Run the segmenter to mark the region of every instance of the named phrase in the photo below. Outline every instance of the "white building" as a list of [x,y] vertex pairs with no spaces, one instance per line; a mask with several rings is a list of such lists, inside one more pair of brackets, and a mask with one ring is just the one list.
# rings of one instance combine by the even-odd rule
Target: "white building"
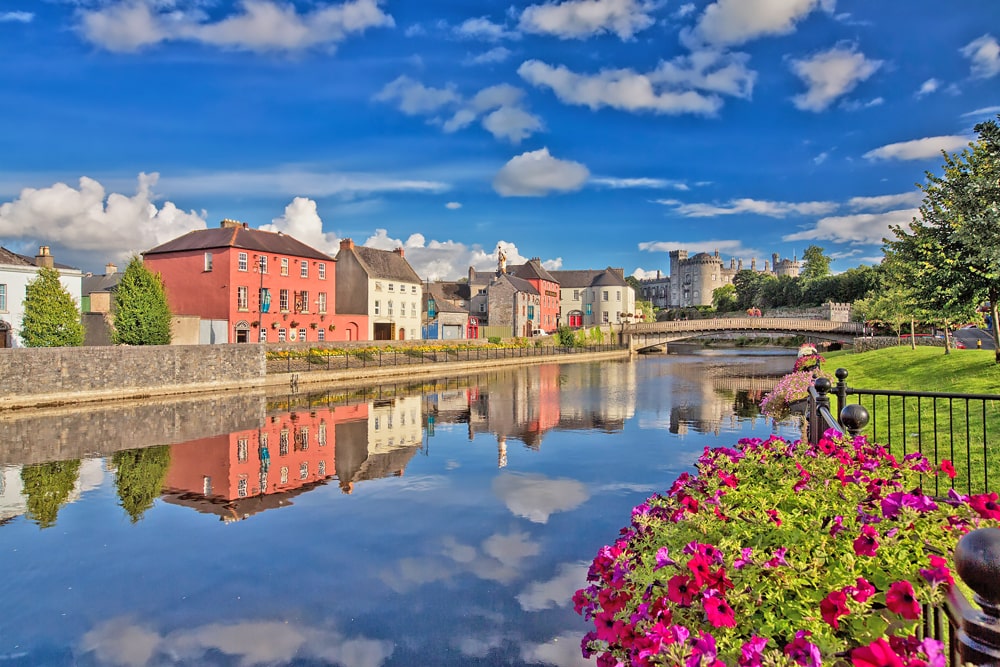
[[423,302],[423,282],[404,257],[404,249],[389,251],[355,245],[351,239],[342,239],[336,261],[336,313],[365,315],[368,319],[367,340],[400,340],[421,339]]
[[0,246],[0,348],[9,347],[19,347],[23,345],[20,335],[24,312],[23,307],[27,285],[35,279],[40,267],[54,268],[59,272],[62,285],[80,307],[82,288],[82,272],[78,269],[55,263],[48,246],[40,246],[38,255],[33,258],[20,255]]

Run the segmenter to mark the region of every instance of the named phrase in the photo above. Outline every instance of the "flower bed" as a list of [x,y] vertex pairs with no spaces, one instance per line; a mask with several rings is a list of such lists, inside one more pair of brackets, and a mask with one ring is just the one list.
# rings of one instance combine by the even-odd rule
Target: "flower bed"
[[826,360],[811,346],[802,346],[791,373],[784,375],[764,398],[760,404],[761,413],[775,421],[780,421],[788,417],[794,404],[805,400],[808,396],[808,389],[817,377],[825,377],[833,382],[833,376],[822,369],[821,364]]
[[946,662],[939,641],[917,638],[922,603],[939,603],[952,576],[948,567],[957,540],[972,528],[1000,523],[997,495],[962,496],[951,490],[947,499],[934,500],[920,491],[933,486],[935,475],[954,475],[948,461],[935,471],[919,453],[896,459],[880,446],[831,431],[816,446],[777,438],[741,440],[737,448],[705,449],[695,476],[684,472],[665,494],[653,496],[633,510],[631,524],[614,544],[601,548],[588,573],[589,586],[574,594],[575,608],[596,626],[582,641],[584,656],[598,655],[597,665],[681,665],[688,667],[845,664],[902,667],[941,667]]

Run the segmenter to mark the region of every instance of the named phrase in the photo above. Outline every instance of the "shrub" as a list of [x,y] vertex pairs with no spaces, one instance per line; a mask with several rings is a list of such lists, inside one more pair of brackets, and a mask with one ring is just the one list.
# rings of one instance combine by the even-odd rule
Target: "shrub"
[[501,337],[497,336],[489,336],[487,339],[488,343],[492,345],[500,345],[502,340]]
[[1000,523],[997,495],[962,496],[951,490],[946,500],[934,500],[921,491],[934,486],[936,474],[954,475],[949,461],[935,471],[919,452],[897,459],[880,446],[831,431],[815,445],[778,439],[742,439],[736,449],[707,449],[698,462],[696,475],[682,473],[666,494],[655,495],[632,511],[632,523],[615,543],[601,548],[588,573],[589,586],[574,595],[575,609],[596,625],[583,639],[584,656],[598,655],[597,665],[790,665],[849,664],[914,665],[944,667],[941,642],[917,639],[923,603],[939,604],[952,577],[948,567],[957,540],[972,528]]

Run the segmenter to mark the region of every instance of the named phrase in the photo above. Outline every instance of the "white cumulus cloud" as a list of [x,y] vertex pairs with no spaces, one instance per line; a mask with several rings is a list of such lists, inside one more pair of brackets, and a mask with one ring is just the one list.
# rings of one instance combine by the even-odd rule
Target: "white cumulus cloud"
[[940,156],[942,151],[950,152],[959,151],[967,147],[970,139],[966,137],[955,135],[930,137],[888,144],[864,153],[863,157],[870,160],[917,160]]
[[657,200],[656,203],[674,207],[675,211],[686,217],[711,217],[740,214],[751,214],[777,218],[781,218],[791,215],[815,215],[824,214],[835,210],[837,205],[833,202],[816,201],[808,202],[791,202],[756,200],[748,198],[734,199],[723,205],[700,203],[685,204],[675,200]]
[[339,237],[334,233],[327,233],[323,231],[323,222],[318,213],[316,201],[303,197],[296,197],[286,207],[283,216],[273,219],[271,224],[258,227],[264,231],[282,232],[316,249],[331,255],[335,255],[339,249]]
[[789,34],[795,30],[796,24],[818,8],[831,12],[835,3],[831,0],[718,0],[706,7],[691,34],[686,37],[689,41],[693,39],[721,46],[738,45],[763,36]]
[[585,184],[589,176],[589,170],[582,164],[574,161],[562,160],[552,157],[546,147],[538,150],[524,153],[513,158],[504,165],[494,178],[493,187],[501,196],[543,196],[553,192],[566,192],[578,190]]
[[393,18],[380,9],[378,0],[348,0],[340,4],[323,3],[311,10],[301,13],[292,5],[272,0],[241,0],[238,11],[211,23],[201,11],[182,12],[176,9],[172,3],[159,3],[152,0],[132,0],[102,5],[99,9],[81,11],[79,30],[85,39],[110,51],[129,52],[167,41],[190,41],[225,48],[262,52],[273,51],[296,51],[318,46],[332,48],[351,35],[377,27],[393,27]]
[[911,207],[919,206],[923,200],[923,193],[917,190],[910,192],[887,195],[873,196],[860,196],[851,198],[846,204],[853,210],[866,210],[883,211],[891,209],[897,209],[902,206]]
[[990,78],[1000,73],[1000,44],[993,35],[986,34],[974,40],[961,49],[961,53],[971,61],[971,74],[978,78]]
[[455,34],[460,37],[468,39],[476,39],[491,42],[495,42],[504,39],[518,39],[519,35],[515,32],[508,30],[504,25],[490,21],[487,17],[479,17],[468,19],[453,29]]
[[508,84],[499,84],[482,89],[470,98],[466,99],[455,91],[454,87],[440,88],[429,87],[406,76],[401,76],[385,86],[375,97],[376,101],[397,102],[400,110],[409,115],[420,115],[428,117],[431,124],[439,125],[447,133],[459,131],[481,119],[481,126],[497,138],[516,144],[534,133],[545,129],[541,119],[525,110],[523,106],[524,91]]
[[[758,250],[745,247],[742,241],[737,239],[711,239],[700,241],[691,242],[673,241],[657,241],[639,242],[638,249],[645,252],[668,252],[674,250],[686,250],[690,253],[709,252],[719,250],[720,255],[743,256],[753,256],[761,254]],[[655,277],[655,271],[647,273],[646,277]]]
[[861,82],[873,75],[882,66],[882,61],[868,59],[853,47],[835,47],[806,59],[791,61],[792,71],[807,85],[807,92],[793,97],[793,102],[798,109],[817,112],[825,110],[836,99],[850,92]]
[[839,243],[864,244],[881,244],[884,238],[894,238],[889,225],[898,225],[906,227],[919,213],[919,209],[902,209],[879,213],[862,213],[844,216],[833,216],[820,219],[812,228],[783,236],[783,241],[799,241],[826,240]]
[[130,196],[117,193],[107,193],[101,183],[89,177],[81,177],[76,188],[60,182],[44,188],[26,188],[12,201],[0,204],[0,237],[35,240],[79,251],[99,251],[121,259],[148,249],[195,229],[206,228],[205,213],[185,212],[169,201],[157,207],[153,190],[160,175],[139,173],[136,193]]
[[931,78],[922,83],[916,94],[917,97],[921,97],[935,92],[940,88],[941,82],[935,78]]
[[462,208],[462,204],[458,202],[447,202],[445,205],[446,208],[450,210],[456,210]]
[[585,75],[574,72],[563,66],[554,67],[537,60],[528,60],[518,68],[518,74],[533,86],[550,88],[563,103],[590,107],[593,111],[605,107],[632,112],[650,112],[668,114],[690,113],[708,115],[716,113],[722,105],[721,99],[715,94],[703,94],[688,87],[669,86],[667,81],[658,78],[656,73],[642,74],[630,69],[604,70],[594,75]]
[[527,32],[553,35],[563,39],[584,38],[603,33],[613,33],[623,40],[631,39],[635,34],[653,25],[654,20],[649,13],[653,8],[653,4],[634,0],[566,0],[530,6],[523,11],[520,18],[520,28]]
[[0,12],[0,23],[5,22],[11,22],[30,23],[34,18],[34,13],[25,11],[8,11],[6,12]]

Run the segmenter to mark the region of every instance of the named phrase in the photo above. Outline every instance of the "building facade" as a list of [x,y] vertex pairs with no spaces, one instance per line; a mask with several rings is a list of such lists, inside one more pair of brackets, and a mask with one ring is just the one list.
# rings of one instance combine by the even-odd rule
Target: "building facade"
[[28,284],[36,279],[39,268],[43,267],[52,268],[59,272],[61,284],[80,307],[82,291],[82,272],[78,269],[54,262],[49,246],[40,246],[38,255],[33,258],[15,253],[0,246],[0,348],[23,346],[20,334],[24,313],[23,303]]
[[169,306],[173,315],[200,317],[199,343],[312,342],[355,340],[351,336],[366,326],[360,317],[338,317],[335,308],[336,286],[334,258],[280,232],[267,232],[250,228],[248,224],[226,219],[217,228],[193,231],[143,253],[144,265],[162,278]]
[[511,272],[514,276],[528,281],[539,293],[539,328],[548,333],[555,331],[558,325],[560,301],[559,283],[547,270],[542,267],[540,258],[534,257],[524,264],[513,268]]
[[575,328],[606,324],[631,322],[636,319],[635,290],[624,280],[624,272],[622,268],[608,267],[602,270],[571,270],[550,272],[560,286],[560,303],[559,324]]
[[405,258],[403,248],[389,251],[355,245],[350,238],[341,240],[337,259],[337,313],[344,316],[351,315],[364,317],[367,323],[365,340],[403,340],[420,338],[423,295],[422,281]]

